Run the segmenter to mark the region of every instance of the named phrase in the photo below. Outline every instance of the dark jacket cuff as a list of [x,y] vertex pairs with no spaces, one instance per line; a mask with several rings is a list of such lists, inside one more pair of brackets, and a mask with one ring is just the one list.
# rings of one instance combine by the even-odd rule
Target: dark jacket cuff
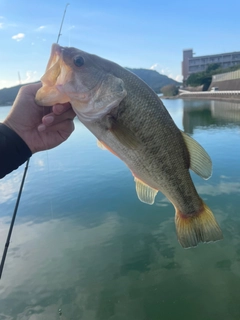
[[0,179],[4,177],[7,174],[16,169],[31,157],[32,153],[27,145],[18,134],[5,125],[0,122]]

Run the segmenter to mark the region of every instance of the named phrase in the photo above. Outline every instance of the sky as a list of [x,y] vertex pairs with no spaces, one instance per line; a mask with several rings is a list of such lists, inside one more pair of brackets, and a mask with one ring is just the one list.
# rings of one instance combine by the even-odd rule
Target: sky
[[[82,1],[76,0],[70,0],[63,25],[59,44],[63,46],[71,46],[113,61],[124,67],[153,69],[178,81],[182,80],[181,70],[182,50],[192,48],[196,56],[236,51],[240,51],[240,44],[239,40],[240,24],[239,14],[240,8],[240,1],[236,0],[220,1],[215,0],[189,1],[173,0],[169,1],[141,0],[123,0],[119,1],[93,0]],[[22,83],[26,83],[39,80],[44,73],[50,53],[52,43],[56,43],[67,0],[43,0],[39,1],[23,0],[0,0],[0,88],[13,86]]]

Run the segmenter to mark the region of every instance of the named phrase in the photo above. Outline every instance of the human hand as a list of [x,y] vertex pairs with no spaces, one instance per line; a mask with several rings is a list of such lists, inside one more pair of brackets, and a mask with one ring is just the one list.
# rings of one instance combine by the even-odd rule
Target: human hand
[[30,149],[32,153],[53,148],[65,141],[70,136],[74,129],[74,125],[73,120],[76,115],[71,107],[70,103],[60,105],[56,105],[52,107],[46,107],[38,106],[35,102],[35,97],[37,90],[41,87],[41,83],[25,85],[21,88],[15,100],[12,108],[9,114],[3,123],[13,130],[23,139]]

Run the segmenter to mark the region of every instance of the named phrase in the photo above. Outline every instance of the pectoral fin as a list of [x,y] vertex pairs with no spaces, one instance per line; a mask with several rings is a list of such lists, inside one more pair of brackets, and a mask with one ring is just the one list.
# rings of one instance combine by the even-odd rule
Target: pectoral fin
[[154,203],[155,197],[158,191],[158,190],[152,188],[146,184],[142,182],[142,181],[135,177],[134,178],[134,179],[136,183],[136,190],[139,200],[143,202],[151,205]]
[[184,132],[181,132],[186,145],[189,152],[190,158],[190,168],[197,174],[203,178],[206,179],[210,178],[212,173],[212,163],[211,159],[207,153],[200,144]]
[[113,117],[109,117],[108,119],[109,125],[109,129],[114,136],[125,146],[128,148],[132,149],[136,149],[140,144],[140,142],[134,133],[128,128],[122,124],[116,119]]

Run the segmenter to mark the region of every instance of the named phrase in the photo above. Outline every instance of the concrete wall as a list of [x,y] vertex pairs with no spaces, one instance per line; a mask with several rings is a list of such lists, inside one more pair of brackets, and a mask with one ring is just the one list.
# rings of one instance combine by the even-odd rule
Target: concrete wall
[[234,79],[234,80],[216,81],[213,80],[209,88],[210,91],[212,87],[218,87],[219,89],[219,90],[223,91],[240,90],[240,79]]

